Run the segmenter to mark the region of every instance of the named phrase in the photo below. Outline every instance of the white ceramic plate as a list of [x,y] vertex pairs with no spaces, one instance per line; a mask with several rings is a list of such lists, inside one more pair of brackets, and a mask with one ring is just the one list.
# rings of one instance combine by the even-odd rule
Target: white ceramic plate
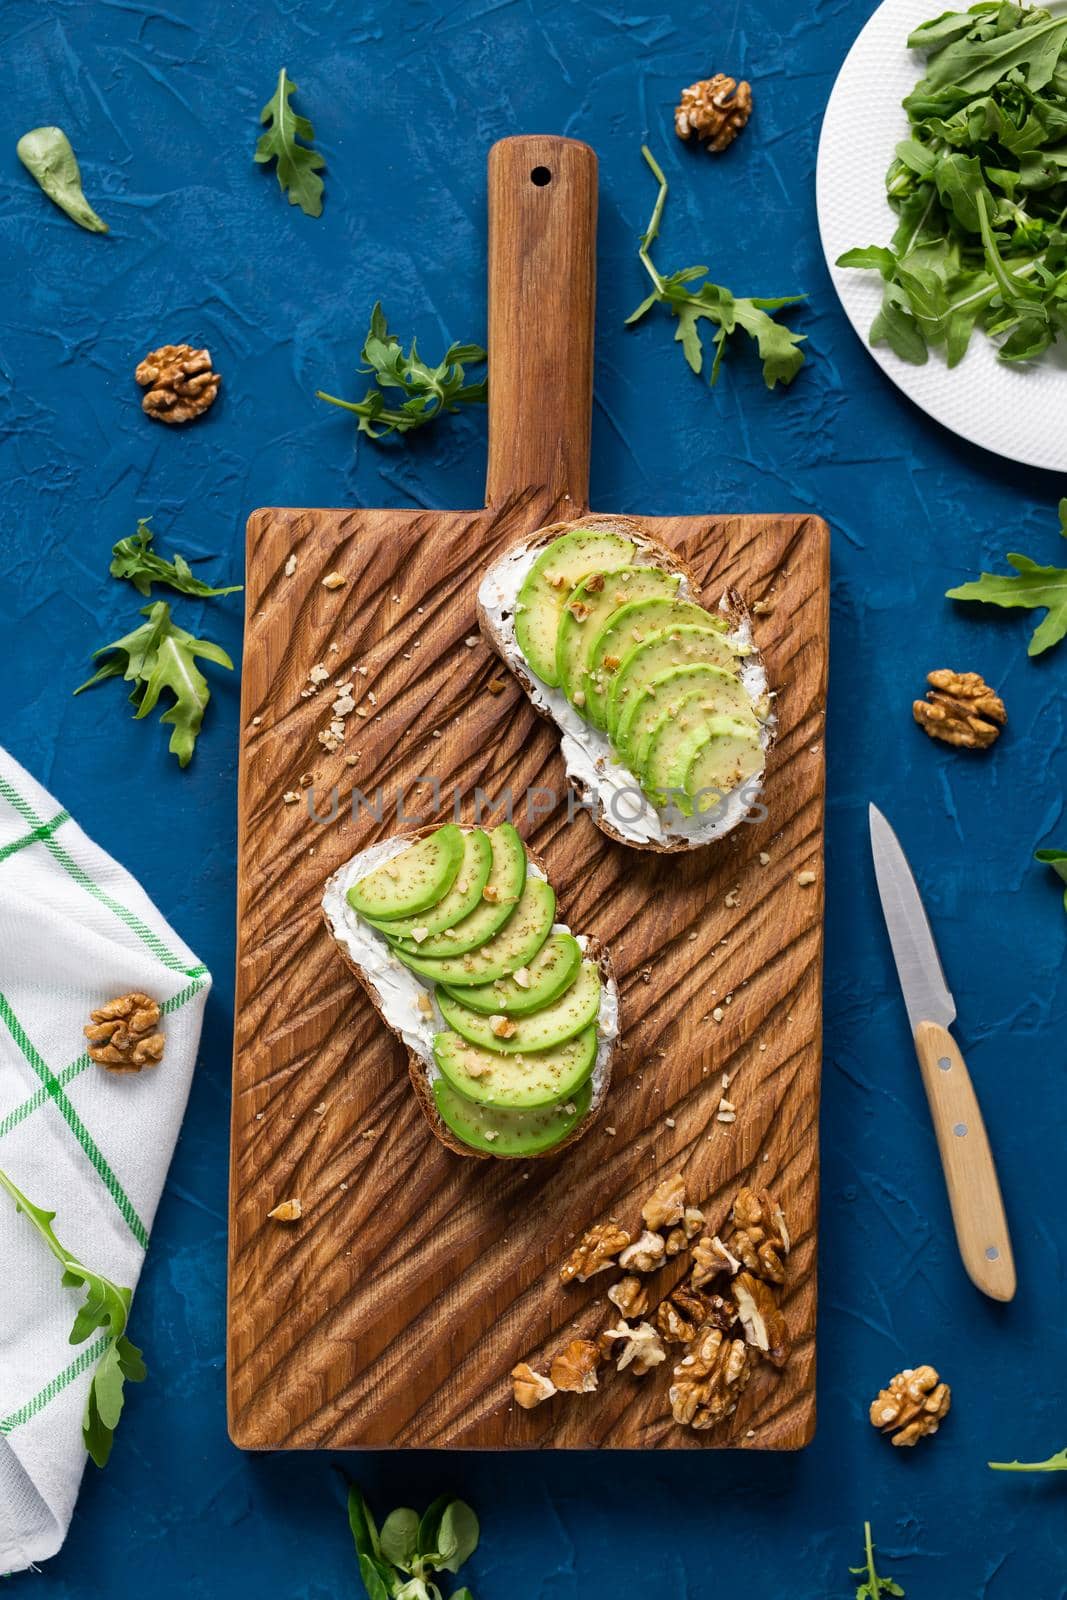
[[946,9],[943,0],[884,0],[857,38],[842,67],[828,103],[821,134],[817,168],[817,205],[822,245],[836,289],[849,320],[882,370],[922,410],[964,439],[1013,460],[1037,467],[1067,471],[1067,350],[1062,342],[1030,366],[999,362],[992,341],[976,330],[964,360],[950,372],[941,353],[933,349],[922,367],[907,364],[886,347],[869,347],[868,332],[881,300],[881,281],[876,273],[835,267],[836,258],[850,247],[889,243],[897,218],[885,197],[884,177],[896,144],[908,134],[908,123],[900,103],[922,74],[924,57],[907,50],[906,37],[920,23]]

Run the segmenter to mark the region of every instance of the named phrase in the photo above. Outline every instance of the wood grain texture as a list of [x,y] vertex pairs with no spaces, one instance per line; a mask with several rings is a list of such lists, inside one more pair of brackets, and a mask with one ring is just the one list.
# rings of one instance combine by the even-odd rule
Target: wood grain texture
[[[240,801],[237,1004],[232,1149],[229,1368],[230,1433],[242,1447],[799,1447],[813,1431],[817,1148],[822,922],[823,727],[827,654],[827,529],[818,519],[795,517],[642,518],[695,566],[712,604],[726,582],[773,608],[756,619],[782,722],[767,774],[765,821],[740,827],[721,845],[675,858],[641,855],[606,839],[580,810],[570,823],[557,740],[510,677],[499,696],[486,687],[501,669],[474,632],[475,590],[484,565],[534,527],[545,497],[533,492],[486,512],[282,511],[256,513],[250,522]],[[431,1136],[410,1090],[403,1055],[334,951],[318,911],[323,880],[352,853],[397,830],[396,795],[407,822],[435,820],[429,776],[442,781],[442,821],[458,789],[461,820],[475,821],[475,789],[497,798],[509,784],[521,833],[542,854],[575,925],[610,944],[620,981],[624,1040],[606,1109],[586,1137],[552,1162],[482,1164],[455,1159]],[[508,1370],[604,1323],[604,1279],[562,1289],[556,1269],[578,1233],[609,1214],[632,1224],[653,1184],[679,1167],[718,1224],[741,1181],[769,1186],[783,1201],[794,1239],[785,1306],[796,1349],[783,1373],[761,1369],[735,1418],[709,1435],[678,1429],[669,1418],[667,1368],[641,1381],[615,1375],[596,1396],[562,1396],[528,1414],[511,1403]],[[304,699],[309,669],[321,660],[337,682],[352,681],[366,718],[349,717],[345,750],[328,755],[316,740],[329,718],[329,690]],[[321,825],[281,797],[310,772],[317,811],[329,815],[331,787],[339,788],[339,815]],[[267,1221],[268,1209],[292,1194],[302,1198],[304,1217],[290,1228]],[[348,807],[354,786],[385,798],[382,821]],[[725,1071],[739,1118],[730,1126],[714,1121]],[[526,816],[522,796],[551,789],[560,802],[546,814]],[[349,581],[332,594],[320,580],[333,567]]]
[[998,1301],[1010,1301],[1016,1293],[1016,1275],[1012,1247],[997,1174],[980,1108],[964,1059],[952,1034],[938,1023],[920,1022],[915,1032],[915,1043],[938,1143],[961,1258],[972,1282],[985,1294]]

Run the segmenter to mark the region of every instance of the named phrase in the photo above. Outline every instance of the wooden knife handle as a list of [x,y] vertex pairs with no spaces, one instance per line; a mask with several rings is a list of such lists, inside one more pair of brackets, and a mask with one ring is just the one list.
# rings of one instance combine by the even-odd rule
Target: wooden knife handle
[[915,1032],[915,1043],[938,1142],[961,1257],[969,1277],[983,1293],[999,1301],[1011,1301],[1016,1291],[1016,1275],[1010,1238],[994,1162],[975,1092],[960,1049],[947,1029],[932,1022],[921,1022]]
[[542,520],[581,514],[588,506],[595,300],[595,252],[597,201],[597,157],[588,145],[562,137],[533,135],[503,139],[491,148],[488,165],[489,281],[488,347],[489,429],[486,505],[495,508],[517,494],[536,491]]

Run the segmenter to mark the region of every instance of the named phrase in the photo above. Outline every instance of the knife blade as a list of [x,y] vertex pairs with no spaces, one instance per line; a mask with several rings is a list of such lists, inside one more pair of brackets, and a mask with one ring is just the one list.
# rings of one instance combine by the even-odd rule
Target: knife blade
[[898,839],[884,815],[872,803],[869,807],[870,836],[877,887],[935,1129],[960,1253],[967,1273],[980,1291],[999,1301],[1012,1300],[1016,1287],[1013,1253],[994,1161],[975,1092],[961,1052],[949,1029],[957,1014],[917,884]]

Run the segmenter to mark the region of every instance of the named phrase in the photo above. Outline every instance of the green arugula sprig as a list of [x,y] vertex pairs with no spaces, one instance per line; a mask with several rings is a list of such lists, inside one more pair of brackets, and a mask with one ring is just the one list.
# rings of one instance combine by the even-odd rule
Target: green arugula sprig
[[[946,591],[946,598],[991,604],[1001,608],[1047,609],[1047,615],[1033,633],[1028,648],[1028,655],[1036,656],[1062,640],[1067,632],[1067,568],[1040,566],[1024,555],[1009,552],[1006,559],[1015,570],[1016,576],[982,573],[978,579]],[[1067,498],[1059,502],[1060,532],[1067,538]]]
[[[402,1507],[390,1512],[379,1531],[361,1490],[354,1484],[349,1488],[348,1515],[365,1591],[370,1600],[442,1600],[442,1591],[428,1574],[444,1572],[455,1574],[478,1546],[480,1525],[472,1509],[462,1501],[447,1495],[437,1498],[421,1516],[411,1508]],[[451,1600],[474,1600],[468,1586],[452,1591]]]
[[268,127],[257,142],[254,157],[255,163],[264,164],[276,159],[276,172],[280,189],[287,194],[290,204],[299,206],[305,214],[315,217],[321,216],[323,207],[323,183],[318,174],[326,165],[321,153],[307,147],[314,138],[313,126],[308,119],[294,112],[288,98],[298,89],[282,67],[274,94],[261,111],[260,122]]
[[[1062,881],[1067,885],[1067,851],[1054,848],[1043,848],[1035,851],[1035,860],[1041,863],[1050,865]],[[1064,906],[1067,911],[1067,889],[1064,891]]]
[[991,1470],[1009,1472],[1034,1472],[1041,1473],[1067,1471],[1067,1447],[1055,1453],[1045,1461],[1034,1463],[1024,1463],[1017,1461],[1007,1463],[993,1462],[986,1463]]
[[141,595],[149,598],[153,582],[164,585],[183,594],[205,598],[241,592],[241,586],[212,587],[196,577],[184,557],[177,553],[168,561],[150,548],[154,537],[147,518],[140,518],[135,535],[119,540],[114,546],[109,572],[117,578],[131,582]]
[[85,1288],[86,1301],[77,1311],[68,1341],[73,1345],[84,1343],[98,1328],[105,1331],[108,1340],[93,1373],[84,1411],[82,1429],[86,1449],[97,1467],[103,1468],[109,1459],[114,1434],[123,1410],[125,1381],[138,1382],[145,1380],[146,1370],[141,1351],[125,1336],[132,1291],[85,1267],[61,1244],[51,1225],[56,1214],[33,1205],[1,1169],[0,1185],[15,1202],[17,1212],[24,1214],[63,1268],[62,1283],[68,1287]]
[[870,343],[888,345],[903,361],[924,364],[931,346],[943,348],[950,368],[961,360],[977,326],[997,342],[1000,359],[1025,362],[1041,355],[1067,328],[1067,17],[1007,0],[982,0],[965,12],[947,12],[915,29],[908,39],[909,47],[928,55],[926,75],[904,101],[911,135],[898,144],[886,177],[887,197],[900,218],[889,247],[870,245],[841,255],[838,266],[878,270],[884,281],[883,303],[870,328]]
[[[316,390],[316,397],[357,415],[359,431],[376,440],[395,432],[403,434],[429,424],[444,412],[454,412],[464,405],[486,403],[487,385],[485,378],[468,384],[465,367],[486,362],[486,350],[479,345],[452,343],[439,364],[433,368],[420,358],[414,339],[408,353],[389,330],[380,302],[374,304],[369,329],[362,348],[360,374],[372,374],[378,382],[358,401],[350,401]],[[397,389],[409,396],[400,406],[390,406],[382,390]]]
[[902,1596],[906,1593],[903,1588],[892,1579],[878,1576],[874,1561],[874,1549],[870,1522],[864,1523],[865,1548],[865,1565],[850,1569],[852,1574],[860,1577],[864,1580],[856,1587],[855,1600],[878,1600],[882,1595]]
[[173,703],[163,714],[160,722],[173,726],[169,747],[183,768],[191,759],[210,695],[209,685],[195,663],[198,656],[231,670],[234,665],[224,649],[210,641],[197,639],[172,621],[168,604],[159,600],[140,611],[148,620],[129,634],[93,652],[93,660],[105,658],[91,677],[74,691],[76,695],[112,677],[122,677],[133,685],[129,698],[137,708],[134,719],[141,720],[155,708],[163,691],[173,696]]
[[688,267],[664,277],[652,262],[650,248],[658,237],[668,188],[664,173],[646,145],[641,151],[659,186],[656,202],[637,255],[653,283],[653,290],[628,317],[625,324],[634,325],[656,305],[666,305],[677,321],[675,336],[693,373],[701,374],[705,355],[699,325],[702,318],[713,324],[715,352],[710,374],[711,386],[716,383],[731,334],[740,329],[756,342],[766,385],[771,390],[779,381],[788,386],[805,361],[801,345],[807,336],[796,334],[773,317],[776,311],[807,299],[802,293],[773,298],[738,298],[722,286],[706,281],[697,289],[690,287],[710,271],[705,265]]

